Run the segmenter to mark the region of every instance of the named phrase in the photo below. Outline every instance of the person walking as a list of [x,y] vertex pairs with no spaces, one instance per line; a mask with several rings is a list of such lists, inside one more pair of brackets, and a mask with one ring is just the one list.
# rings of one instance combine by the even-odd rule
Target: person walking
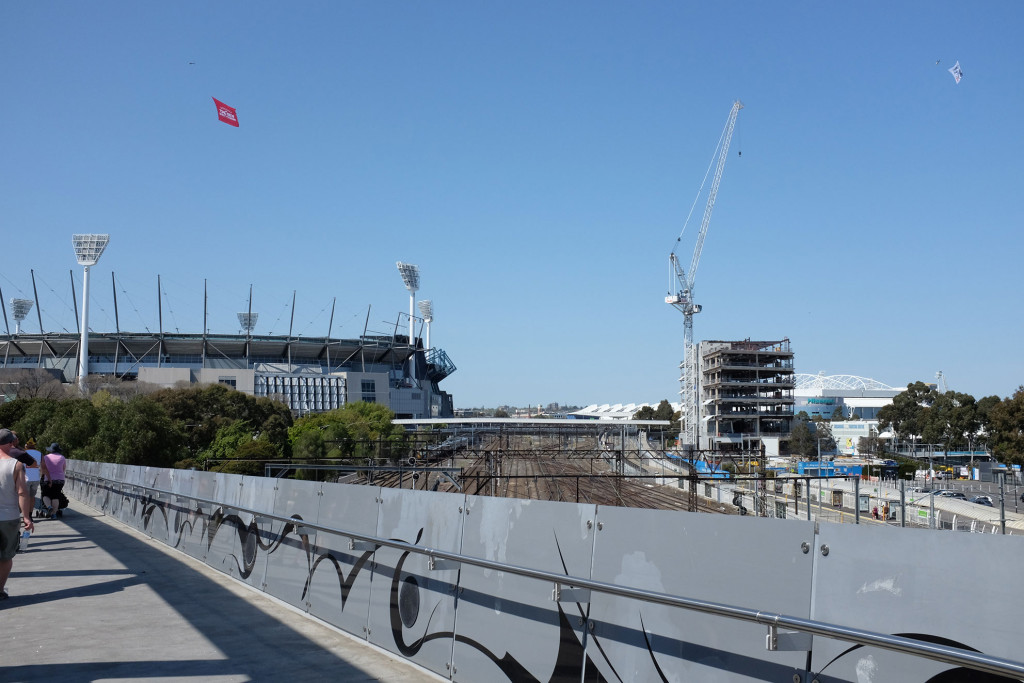
[[42,489],[42,500],[44,507],[49,507],[49,519],[55,519],[62,516],[62,511],[60,507],[60,503],[63,496],[62,491],[65,481],[65,473],[66,457],[60,453],[60,445],[55,441],[49,446],[47,454],[42,457],[40,465],[43,480]]
[[22,523],[30,534],[34,529],[31,513],[31,502],[26,481],[24,465],[9,454],[15,441],[14,435],[8,428],[0,429],[0,602],[8,598],[6,583],[11,571],[20,540]]
[[31,439],[25,444],[26,448],[23,451],[20,446],[19,438],[17,432],[12,432],[14,436],[13,446],[8,454],[20,461],[25,467],[26,479],[28,484],[30,497],[34,508],[35,504],[35,499],[38,492],[41,478],[39,460],[41,457],[41,453],[35,449],[35,444]]
[[[34,443],[30,441],[26,445],[26,453],[33,458],[34,465],[26,465],[26,477],[29,489],[30,496],[32,499],[33,510],[35,510],[37,505],[37,496],[40,488],[41,478],[40,462],[43,454],[36,448]],[[41,500],[38,504],[41,505]]]

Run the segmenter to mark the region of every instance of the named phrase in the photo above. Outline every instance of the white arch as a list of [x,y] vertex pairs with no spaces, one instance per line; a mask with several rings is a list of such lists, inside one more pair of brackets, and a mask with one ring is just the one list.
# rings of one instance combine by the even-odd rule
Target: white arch
[[806,374],[796,373],[795,378],[797,391],[834,390],[867,390],[900,391],[901,388],[892,387],[873,379],[850,375],[827,375],[823,373],[813,374]]

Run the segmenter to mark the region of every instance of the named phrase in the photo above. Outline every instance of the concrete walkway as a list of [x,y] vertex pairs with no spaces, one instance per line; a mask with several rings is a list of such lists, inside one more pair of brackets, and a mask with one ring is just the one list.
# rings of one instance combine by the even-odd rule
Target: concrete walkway
[[39,520],[27,552],[17,555],[7,588],[11,598],[0,602],[0,681],[58,681],[65,683],[104,681],[212,681],[219,683],[271,680],[296,681],[340,680],[417,682],[443,680],[340,632],[156,542],[98,512],[74,501],[62,520]]

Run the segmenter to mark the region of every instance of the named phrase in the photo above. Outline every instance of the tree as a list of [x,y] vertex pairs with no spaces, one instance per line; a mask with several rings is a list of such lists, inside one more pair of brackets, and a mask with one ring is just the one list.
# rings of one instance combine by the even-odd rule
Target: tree
[[805,456],[816,455],[817,445],[813,434],[807,420],[797,420],[791,432],[789,443],[791,452],[798,455]]
[[132,465],[139,465],[159,467],[173,467],[185,452],[185,437],[180,425],[171,420],[162,406],[144,396],[138,396],[126,401],[96,394],[92,401],[98,412],[96,431],[87,445],[76,455],[82,459]]
[[62,399],[68,396],[68,389],[52,372],[42,369],[22,369],[5,375],[4,380],[6,384],[17,385],[17,398],[27,399],[34,398],[47,398],[57,400]]
[[862,453],[874,456],[881,456],[885,454],[885,441],[879,438],[879,434],[876,430],[871,429],[867,436],[862,436],[857,439],[857,453]]
[[659,420],[671,421],[676,414],[668,400],[662,399],[654,413],[654,419]]
[[1024,385],[1020,385],[1012,396],[991,407],[989,415],[991,433],[990,441],[994,453],[1000,461],[1014,463],[1024,463]]
[[977,400],[977,412],[979,428],[972,441],[972,446],[988,446],[990,443],[990,437],[992,432],[991,425],[991,413],[994,407],[1000,404],[1002,400],[999,396],[991,395]]
[[248,424],[254,437],[265,435],[280,456],[289,453],[288,430],[293,424],[291,412],[285,405],[266,398],[257,398],[220,384],[164,389],[153,394],[151,398],[164,407],[171,419],[179,422],[184,430],[187,455],[193,459],[212,445],[220,429],[227,427],[240,420]]
[[830,423],[817,417],[813,422],[814,429],[813,434],[815,441],[815,451],[821,450],[830,453],[837,450],[837,443],[833,435]]
[[920,381],[908,385],[907,390],[896,395],[892,403],[880,409],[878,414],[879,428],[883,431],[889,428],[897,438],[908,438],[922,435],[925,422],[925,411],[937,398],[939,392]]
[[978,431],[979,424],[974,396],[958,392],[949,391],[936,395],[932,404],[924,413],[924,422],[921,436],[929,443],[941,443],[947,453],[951,448],[962,448],[967,446],[969,438]]
[[646,405],[637,410],[633,417],[634,420],[652,420],[656,419],[655,415],[655,411],[650,405]]
[[201,459],[218,461],[209,468],[214,471],[256,475],[262,475],[264,461],[281,458],[281,452],[265,434],[256,435],[252,424],[245,420],[237,420],[221,427],[211,445],[200,454]]
[[[297,420],[289,430],[289,438],[297,457],[310,453],[325,452],[325,458],[355,458],[364,459],[381,455],[395,461],[406,442],[404,427],[393,424],[394,413],[384,405],[360,402],[355,402],[329,412],[306,416]],[[378,453],[378,446],[387,449],[387,453]]]

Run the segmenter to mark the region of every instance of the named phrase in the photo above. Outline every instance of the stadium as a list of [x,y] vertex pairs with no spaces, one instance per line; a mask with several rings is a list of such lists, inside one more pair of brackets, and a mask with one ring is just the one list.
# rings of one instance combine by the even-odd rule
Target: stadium
[[[4,334],[0,336],[0,390],[5,400],[38,393],[39,388],[53,383],[101,386],[114,382],[137,382],[157,387],[220,383],[257,397],[267,397],[285,402],[296,415],[328,411],[358,400],[386,405],[401,419],[450,417],[454,414],[452,397],[438,385],[456,369],[443,349],[429,347],[430,301],[419,301],[421,316],[414,316],[418,273],[416,266],[397,264],[411,296],[407,328],[400,327],[404,313],[400,313],[390,334],[366,330],[356,338],[294,336],[253,333],[258,313],[238,313],[239,334],[210,333],[204,305],[203,333],[117,331],[113,332],[45,332],[33,275],[34,299],[0,297],[4,320]],[[99,256],[80,253],[90,248],[75,242],[77,256],[86,269],[83,291],[88,293],[88,268]],[[34,307],[38,316],[40,333],[23,332],[22,323]],[[76,307],[75,320],[80,330],[88,329],[88,297],[84,295],[81,320]],[[102,235],[75,235],[96,242]],[[416,335],[416,323],[427,330],[425,336]],[[119,319],[115,295],[114,316]]]

